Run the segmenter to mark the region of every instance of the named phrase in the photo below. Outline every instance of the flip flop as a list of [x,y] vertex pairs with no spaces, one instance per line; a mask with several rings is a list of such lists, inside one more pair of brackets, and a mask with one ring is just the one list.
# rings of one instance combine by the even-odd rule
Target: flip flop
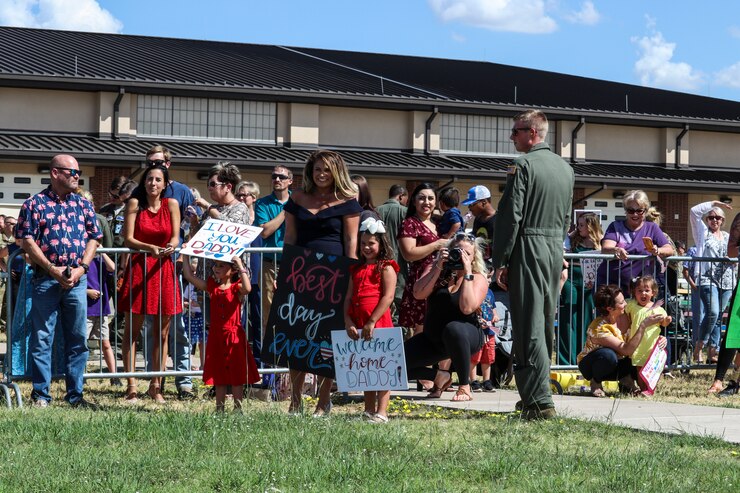
[[603,389],[595,389],[591,391],[591,395],[594,397],[601,398],[606,397],[606,395]]

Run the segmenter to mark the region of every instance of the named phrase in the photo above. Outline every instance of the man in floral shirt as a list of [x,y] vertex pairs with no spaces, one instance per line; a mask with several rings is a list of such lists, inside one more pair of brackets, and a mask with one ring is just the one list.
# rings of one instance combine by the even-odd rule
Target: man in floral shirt
[[66,384],[65,400],[74,407],[96,407],[83,399],[83,376],[88,356],[86,341],[86,275],[102,236],[97,226],[93,204],[74,193],[77,189],[80,175],[79,164],[71,155],[56,155],[50,163],[51,184],[48,188],[26,200],[21,209],[14,237],[21,239],[23,248],[30,258],[35,270],[32,290],[32,330],[30,343],[31,369],[33,388],[31,395],[34,407],[47,407],[51,399],[50,395],[52,344],[56,327],[63,331]]

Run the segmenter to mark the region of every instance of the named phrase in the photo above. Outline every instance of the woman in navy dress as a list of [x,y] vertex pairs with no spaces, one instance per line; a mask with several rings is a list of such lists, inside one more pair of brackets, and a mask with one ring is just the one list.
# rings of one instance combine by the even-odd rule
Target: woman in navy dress
[[[357,234],[362,208],[356,200],[357,186],[351,181],[346,164],[338,153],[325,150],[317,150],[311,154],[304,169],[303,178],[304,189],[293,193],[284,207],[286,231],[283,244],[299,246],[329,255],[343,255],[357,260]],[[302,400],[301,395],[306,373],[290,368],[292,388],[289,412],[294,413],[300,412]],[[331,410],[331,390],[333,382],[332,378],[319,378],[319,399],[314,416],[326,416]]]

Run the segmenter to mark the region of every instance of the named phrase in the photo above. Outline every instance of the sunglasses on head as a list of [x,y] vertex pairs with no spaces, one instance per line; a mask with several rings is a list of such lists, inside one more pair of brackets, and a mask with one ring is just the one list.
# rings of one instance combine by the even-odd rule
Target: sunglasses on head
[[78,177],[82,174],[81,170],[71,168],[63,167],[54,167],[54,169],[68,171],[70,176],[73,177]]
[[165,160],[147,160],[146,163],[149,166],[164,166],[166,162]]
[[288,180],[289,178],[289,176],[282,174],[277,173],[273,173],[271,176],[272,180],[282,180],[280,181]]
[[454,237],[454,240],[459,242],[465,240],[469,242],[474,243],[476,239],[476,236],[470,233],[465,233],[459,232],[461,233],[456,233]]

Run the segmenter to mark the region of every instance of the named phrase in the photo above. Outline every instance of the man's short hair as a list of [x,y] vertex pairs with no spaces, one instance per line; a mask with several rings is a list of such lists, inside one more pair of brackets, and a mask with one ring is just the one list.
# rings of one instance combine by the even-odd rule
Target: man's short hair
[[293,174],[291,170],[287,167],[283,165],[277,165],[273,168],[273,172],[277,172],[279,170],[284,170],[286,171],[289,178],[291,181],[293,178]]
[[388,197],[391,198],[408,194],[407,190],[403,185],[397,184],[395,184],[390,187]]
[[171,162],[171,154],[170,150],[160,145],[155,145],[148,150],[146,154],[146,159],[148,160],[150,156],[158,153],[162,153],[166,162]]
[[531,109],[516,115],[512,120],[522,122],[535,129],[541,140],[544,141],[547,135],[549,126],[548,120],[546,116],[542,111]]

